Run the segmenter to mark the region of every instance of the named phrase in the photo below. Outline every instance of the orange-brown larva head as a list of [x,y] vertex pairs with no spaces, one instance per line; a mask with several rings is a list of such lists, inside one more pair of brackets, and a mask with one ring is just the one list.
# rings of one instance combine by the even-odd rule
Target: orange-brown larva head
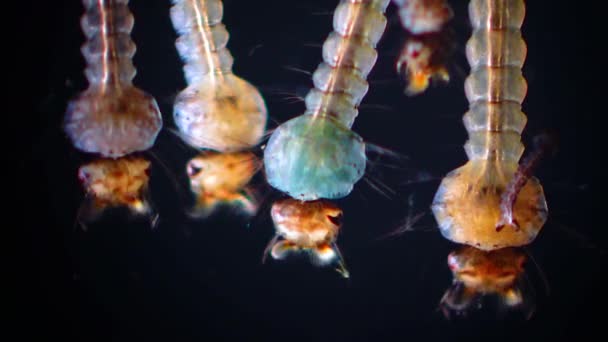
[[439,31],[453,16],[453,12],[446,0],[400,0],[396,3],[400,6],[399,14],[402,24],[407,30],[416,35],[430,33]]
[[145,204],[143,200],[144,193],[148,187],[150,162],[144,158],[136,157],[125,157],[117,159],[99,159],[79,167],[78,176],[88,194],[92,196],[100,205],[109,206],[127,206],[132,208],[137,211],[145,210]]
[[485,296],[497,298],[500,311],[515,309],[522,312],[528,317],[534,310],[534,297],[524,274],[525,253],[519,248],[507,248],[486,252],[467,245],[449,254],[448,259],[448,265],[453,275],[453,281],[441,300],[440,307],[445,315],[449,317],[454,313],[459,314],[464,314],[481,308]]
[[246,81],[232,74],[226,74],[215,77],[205,77],[198,80],[180,93],[176,99],[174,107],[174,120],[180,132],[188,143],[198,148],[204,148],[222,152],[236,151],[250,148],[258,144],[264,133],[267,120],[267,108],[261,95],[255,87]]
[[162,118],[156,102],[150,95],[132,86],[131,86],[117,90],[109,90],[103,91],[98,87],[90,87],[69,104],[64,124],[64,128],[76,148],[89,153],[98,153],[104,157],[117,158],[134,152],[146,150],[152,147],[162,126]]
[[343,214],[341,209],[331,202],[324,200],[309,201],[305,202],[289,198],[275,202],[272,207],[271,214],[277,233],[285,239],[292,242],[302,248],[315,248],[320,245],[333,243],[337,236],[341,223]]
[[468,287],[484,293],[499,292],[511,287],[524,270],[523,266],[526,259],[525,255],[521,250],[514,248],[506,248],[488,252],[467,246],[451,253],[448,257],[448,265],[453,274],[455,280],[462,282]]
[[513,206],[513,217],[519,224],[519,228],[509,225],[497,232],[496,228],[502,216],[500,203],[502,194],[516,167],[507,170],[496,166],[487,161],[469,161],[467,164],[453,171],[444,178],[433,200],[432,209],[443,236],[452,241],[469,245],[484,250],[491,250],[507,247],[512,247],[525,245],[533,241],[544,224],[547,218],[547,207],[542,187],[536,178],[530,178],[519,194]]
[[197,192],[203,191],[208,192],[224,191],[229,192],[233,192],[238,191],[248,184],[255,173],[260,167],[260,160],[253,153],[249,152],[217,153],[215,152],[204,152],[191,159],[186,166],[186,170],[189,178],[192,191]]

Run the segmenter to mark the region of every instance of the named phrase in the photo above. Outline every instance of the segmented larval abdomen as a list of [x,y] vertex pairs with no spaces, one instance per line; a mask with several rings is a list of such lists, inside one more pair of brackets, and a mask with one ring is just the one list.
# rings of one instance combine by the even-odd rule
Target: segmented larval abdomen
[[527,84],[521,72],[526,56],[526,45],[522,38],[520,30],[525,14],[524,2],[520,0],[500,0],[496,1],[472,0],[469,6],[469,17],[474,30],[467,44],[466,51],[471,70],[470,74],[465,83],[465,92],[470,105],[469,111],[464,115],[464,122],[469,134],[469,140],[464,147],[470,160],[489,159],[497,159],[517,163],[523,152],[524,148],[520,141],[521,133],[526,123],[526,115],[520,110],[527,91]]
[[226,46],[229,39],[229,34],[222,22],[223,14],[223,5],[221,0],[173,0],[174,5],[171,9],[171,19],[174,27],[179,36],[176,42],[176,48],[184,63],[184,72],[186,80],[189,85],[202,81],[210,73],[228,73],[232,72],[233,58]]
[[226,47],[229,37],[229,33],[221,22],[223,14],[222,2],[218,0],[173,0],[174,5],[171,10],[171,17],[174,27],[180,36],[176,42],[176,47],[185,64],[183,68],[188,87],[179,93],[174,104],[174,121],[184,140],[195,147],[215,150],[222,152],[231,152],[250,148],[258,144],[264,133],[267,120],[267,109],[261,94],[253,85],[232,73],[233,58]]
[[137,72],[131,60],[136,52],[136,47],[130,36],[134,23],[134,18],[128,7],[128,0],[83,0],[85,12],[81,19],[81,28],[87,40],[80,50],[87,63],[85,74],[91,86],[111,83],[130,84]]
[[162,126],[162,118],[156,102],[153,97],[134,86],[131,82],[136,73],[132,60],[136,48],[130,36],[134,20],[127,5],[128,0],[84,0],[85,13],[80,23],[87,40],[81,50],[87,64],[85,72],[90,87],[69,103],[64,122],[64,129],[76,148],[86,152],[98,153],[106,157],[117,158],[133,152],[145,150],[152,146]]
[[267,179],[272,186],[295,198],[305,201],[321,198],[340,198],[350,194],[354,185],[364,174],[366,162],[365,145],[362,138],[350,129],[358,112],[357,108],[368,89],[366,78],[376,61],[377,55],[375,48],[386,26],[385,10],[390,0],[342,0],[334,12],[333,23],[334,30],[325,41],[322,52],[323,60],[313,75],[314,88],[306,95],[306,113],[283,124],[274,131],[264,151],[264,162]]
[[307,114],[332,116],[347,127],[351,127],[358,112],[357,107],[368,90],[367,76],[373,67],[377,59],[377,54],[375,47],[383,34],[386,24],[384,12],[389,2],[388,0],[372,1],[365,1],[343,0],[335,10],[333,20],[333,31],[324,43],[322,52],[323,60],[313,75],[314,88],[307,95],[305,101]]

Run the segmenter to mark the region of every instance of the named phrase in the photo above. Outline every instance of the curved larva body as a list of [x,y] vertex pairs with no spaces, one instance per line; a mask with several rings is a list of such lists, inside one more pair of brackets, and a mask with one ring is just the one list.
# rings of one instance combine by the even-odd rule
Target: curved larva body
[[314,87],[305,98],[306,112],[278,127],[270,138],[264,154],[265,169],[268,181],[274,187],[300,200],[312,200],[320,198],[339,198],[348,195],[357,181],[363,176],[366,162],[364,141],[350,129],[358,112],[357,108],[368,89],[366,78],[376,61],[377,55],[375,48],[386,26],[385,10],[390,0],[372,0],[366,1],[342,0],[334,12],[333,31],[323,44],[323,61],[313,75]]
[[221,21],[224,13],[221,0],[173,0],[174,5],[171,10],[171,19],[176,30],[180,36],[176,43],[176,47],[185,64],[184,72],[188,87],[179,94],[174,105],[174,120],[180,133],[188,143],[198,148],[206,148],[222,152],[242,150],[256,145],[264,134],[267,118],[267,111],[263,98],[255,87],[232,73],[233,58],[226,46],[230,35]]
[[547,209],[542,188],[536,178],[530,178],[519,194],[513,206],[513,217],[520,225],[507,224],[510,228],[496,230],[502,215],[500,205],[502,194],[515,173],[524,148],[520,140],[527,118],[521,111],[521,104],[526,94],[527,85],[521,71],[526,55],[526,46],[521,36],[520,29],[525,13],[525,6],[522,0],[472,0],[469,6],[470,18],[473,28],[473,34],[467,45],[467,57],[471,66],[471,72],[465,83],[465,91],[471,107],[464,117],[464,123],[470,137],[464,146],[470,162],[453,171],[445,177],[435,197],[432,208],[443,235],[450,240],[475,246],[485,250],[528,244],[534,239],[546,220]]
[[90,87],[69,103],[65,121],[65,130],[75,147],[86,152],[99,153],[106,157],[116,158],[137,151],[146,150],[152,146],[162,126],[162,118],[155,100],[151,96],[131,84],[136,72],[131,60],[137,48],[129,36],[134,22],[126,0],[84,0],[85,13],[80,24],[87,39],[81,50],[88,64],[85,72]]

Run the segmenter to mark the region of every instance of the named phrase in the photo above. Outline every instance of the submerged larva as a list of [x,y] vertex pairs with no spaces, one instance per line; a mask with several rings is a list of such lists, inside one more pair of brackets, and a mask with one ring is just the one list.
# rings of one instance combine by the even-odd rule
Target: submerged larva
[[[542,187],[536,177],[530,177],[518,193],[517,199],[512,206],[512,221],[502,222],[501,198],[509,183],[516,174],[524,147],[520,140],[527,118],[520,108],[527,91],[527,85],[521,70],[527,51],[520,30],[525,14],[524,0],[498,0],[494,1],[472,0],[469,6],[470,19],[474,30],[467,44],[467,57],[472,70],[465,83],[465,92],[471,107],[464,117],[464,122],[469,135],[465,148],[469,161],[463,166],[449,173],[443,180],[435,196],[432,207],[442,235],[455,242],[468,244],[486,250],[525,245],[534,240],[547,218],[547,207]],[[503,225],[504,229],[495,229]]]
[[133,17],[128,7],[128,0],[83,0],[85,11],[81,21],[82,28],[87,40],[81,50],[87,64],[85,72],[90,86],[69,103],[65,118],[64,129],[75,147],[88,153],[98,153],[105,157],[117,158],[133,152],[146,150],[152,147],[162,126],[162,118],[155,99],[132,84],[136,71],[132,63],[136,48],[130,36],[134,21]]
[[273,133],[264,152],[264,162],[267,179],[272,186],[294,198],[301,200],[315,200],[321,198],[341,198],[349,194],[358,180],[363,176],[366,164],[365,145],[363,139],[350,129],[358,113],[358,106],[368,90],[367,76],[376,62],[377,54],[375,47],[384,31],[386,24],[384,12],[390,0],[375,0],[365,1],[343,0],[334,11],[333,31],[326,40],[323,46],[323,60],[313,75],[314,87],[305,98],[306,112],[302,115],[288,121],[278,127]]
[[267,111],[265,103],[259,92],[253,85],[232,73],[233,58],[226,46],[230,35],[222,23],[223,7],[221,0],[173,0],[174,5],[171,9],[171,18],[176,31],[180,35],[176,43],[176,47],[184,63],[184,72],[188,87],[178,94],[174,104],[174,120],[180,134],[186,142],[197,148],[209,149],[221,152],[230,152],[248,149],[258,144],[264,133],[267,119]]

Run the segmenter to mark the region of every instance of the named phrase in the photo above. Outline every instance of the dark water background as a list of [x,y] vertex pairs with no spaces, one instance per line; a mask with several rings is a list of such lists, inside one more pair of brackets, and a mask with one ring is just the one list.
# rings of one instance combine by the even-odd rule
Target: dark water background
[[[441,297],[452,281],[445,257],[458,246],[441,238],[428,209],[441,176],[464,163],[466,133],[461,119],[468,106],[462,86],[468,70],[463,48],[470,32],[465,1],[454,1],[457,52],[451,67],[452,80],[448,86],[434,86],[423,96],[407,98],[393,67],[404,37],[391,4],[387,32],[379,45],[379,61],[369,77],[371,86],[353,128],[367,140],[410,158],[406,161],[383,156],[368,175],[381,180],[396,192],[387,199],[362,180],[348,198],[338,201],[345,211],[345,224],[338,242],[353,277],[347,282],[329,269],[317,269],[304,262],[260,264],[263,249],[273,233],[267,207],[251,222],[227,212],[203,222],[190,221],[181,214],[189,196],[183,167],[194,152],[183,148],[176,137],[162,131],[153,152],[170,169],[169,173],[154,160],[150,193],[161,218],[160,227],[151,231],[144,221],[128,220],[122,212],[111,214],[85,232],[74,228],[74,220],[83,196],[76,174],[78,166],[91,158],[73,150],[60,128],[67,100],[86,87],[80,50],[83,40],[79,24],[82,9],[79,1],[41,2],[39,11],[30,14],[25,26],[37,34],[32,71],[35,122],[29,121],[34,165],[24,171],[33,171],[35,197],[18,197],[26,206],[25,219],[33,224],[19,260],[23,260],[23,294],[17,317],[24,323],[21,334],[78,341],[196,341],[219,340],[411,341],[455,339],[566,340],[596,331],[605,306],[606,239],[603,226],[592,222],[591,179],[591,114],[580,107],[579,94],[585,90],[588,62],[581,15],[557,2],[529,1],[522,31],[529,48],[524,73],[530,87],[523,108],[529,120],[522,140],[529,147],[533,136],[548,127],[557,130],[561,142],[557,156],[545,160],[536,173],[545,189],[550,212],[549,222],[529,249],[551,285],[548,294],[536,267],[528,265],[529,277],[536,291],[536,312],[528,322],[515,317],[500,320],[489,310],[468,320],[447,321],[436,308]],[[289,66],[313,71],[321,60],[320,46],[331,30],[331,14],[338,1],[273,0],[257,1],[226,0],[224,21],[231,35],[228,47],[235,58],[234,72],[260,88],[269,106],[273,126],[303,112],[303,103],[289,103],[279,91],[305,95],[311,84],[310,76],[285,69]],[[167,126],[171,126],[172,97],[184,87],[180,61],[173,45],[176,37],[169,18],[170,1],[135,0],[130,4],[135,17],[133,37],[138,49],[134,62],[139,72],[134,83],[156,97]],[[408,212],[407,197],[414,194],[414,212],[427,211],[418,231],[387,239],[378,239],[398,227]],[[276,197],[259,178],[259,189]]]

